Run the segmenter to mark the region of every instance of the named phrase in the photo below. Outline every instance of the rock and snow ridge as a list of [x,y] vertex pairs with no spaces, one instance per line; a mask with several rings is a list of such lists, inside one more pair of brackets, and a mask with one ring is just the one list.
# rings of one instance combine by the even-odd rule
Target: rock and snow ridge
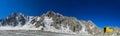
[[98,28],[91,20],[86,21],[82,20],[79,20],[74,17],[70,17],[64,16],[58,13],[54,13],[53,11],[48,11],[47,13],[40,16],[27,16],[23,14],[19,13],[13,13],[4,20],[5,19],[0,19],[0,30],[36,30],[47,31],[54,32],[65,33],[76,34],[83,33],[95,35],[103,34],[103,29]]

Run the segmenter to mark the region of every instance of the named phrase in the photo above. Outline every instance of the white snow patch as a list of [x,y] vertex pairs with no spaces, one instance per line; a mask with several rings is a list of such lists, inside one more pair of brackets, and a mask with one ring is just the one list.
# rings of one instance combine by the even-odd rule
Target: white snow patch
[[43,21],[45,28],[44,26],[44,31],[52,31],[54,28],[51,27],[52,22],[53,22],[52,18],[50,18],[46,16],[45,16]]
[[82,26],[82,30],[80,31],[85,32],[86,27],[85,26],[82,22],[79,21],[80,25]]

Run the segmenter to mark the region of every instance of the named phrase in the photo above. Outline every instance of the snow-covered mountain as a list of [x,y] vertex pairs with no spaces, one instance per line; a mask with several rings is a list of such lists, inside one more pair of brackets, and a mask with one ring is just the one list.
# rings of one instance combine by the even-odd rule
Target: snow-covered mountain
[[5,19],[0,19],[0,30],[38,30],[45,31],[54,32],[65,33],[76,34],[83,33],[87,34],[96,35],[103,34],[104,33],[103,29],[99,28],[90,20],[87,21],[83,20],[79,20],[74,17],[72,17],[64,16],[58,13],[54,13],[53,11],[48,11],[47,13],[40,16],[28,16],[21,13],[13,13],[4,20]]

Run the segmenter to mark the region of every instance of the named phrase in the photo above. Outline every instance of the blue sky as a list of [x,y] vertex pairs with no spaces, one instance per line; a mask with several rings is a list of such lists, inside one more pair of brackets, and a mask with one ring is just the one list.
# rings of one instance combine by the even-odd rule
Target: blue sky
[[32,16],[37,16],[42,15],[42,14],[47,12],[48,10],[52,10],[56,12],[60,13],[66,16],[71,16],[75,17],[79,19],[88,20],[92,20],[97,26],[101,28],[105,26],[116,26],[120,27],[120,22],[119,24],[120,20],[120,13],[119,15],[120,11],[120,0],[0,0],[0,18],[5,18],[13,12],[21,13]]

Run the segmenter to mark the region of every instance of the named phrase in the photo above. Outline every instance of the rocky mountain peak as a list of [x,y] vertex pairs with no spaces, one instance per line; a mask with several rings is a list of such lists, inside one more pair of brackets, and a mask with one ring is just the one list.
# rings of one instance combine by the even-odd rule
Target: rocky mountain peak
[[50,10],[49,12],[48,10],[46,14],[42,14],[45,16],[52,17],[60,17],[64,16],[58,13],[54,13],[56,12]]
[[48,11],[45,15],[49,17],[51,17],[57,14],[52,11]]

